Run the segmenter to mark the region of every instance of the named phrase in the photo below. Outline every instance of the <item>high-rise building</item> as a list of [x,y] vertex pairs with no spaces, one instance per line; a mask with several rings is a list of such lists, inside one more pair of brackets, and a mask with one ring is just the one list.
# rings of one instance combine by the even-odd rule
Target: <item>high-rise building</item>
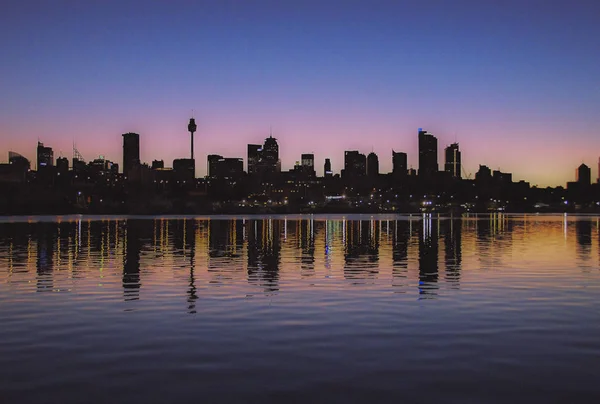
[[437,138],[431,134],[419,128],[418,134],[419,154],[419,176],[427,177],[431,177],[436,175],[438,171],[437,146]]
[[366,172],[367,176],[372,177],[377,177],[379,174],[379,165],[378,156],[373,152],[372,152],[367,156],[366,165]]
[[173,172],[176,180],[181,181],[188,181],[191,183],[195,178],[195,161],[192,159],[180,158],[182,159],[175,159],[173,162]]
[[17,167],[21,170],[24,171],[28,171],[31,167],[30,161],[26,158],[20,154],[12,151],[9,151],[9,164],[14,165],[12,166]]
[[314,165],[314,154],[302,154],[301,157],[301,162],[302,170],[308,175],[312,177],[316,176]]
[[324,168],[324,177],[329,177],[333,176],[332,168],[331,166],[331,162],[329,158],[327,158],[325,159]]
[[129,176],[132,170],[137,168],[141,165],[140,158],[140,147],[139,134],[130,132],[123,134],[123,173],[125,176]]
[[358,151],[345,151],[344,162],[344,169],[342,173],[342,177],[349,178],[347,177],[364,176],[366,173],[366,156]]
[[54,165],[53,150],[51,147],[45,147],[44,144],[38,141],[37,152],[37,169],[38,171]]
[[277,173],[281,172],[281,164],[279,158],[279,147],[276,139],[270,135],[265,141],[263,146],[252,144],[248,144],[248,174],[259,174],[261,175]]
[[278,144],[276,139],[270,135],[265,141],[262,151],[261,160],[261,164],[266,172],[273,173],[280,172],[281,170],[279,156],[279,151]]
[[407,154],[403,152],[396,152],[392,150],[392,161],[393,167],[392,172],[394,176],[398,177],[407,175],[408,166],[407,165]]
[[576,172],[576,181],[581,184],[584,185],[590,185],[591,181],[591,169],[586,165],[582,163],[577,169]]
[[461,154],[458,143],[453,143],[445,148],[445,171],[449,173],[454,178],[461,179]]
[[57,171],[63,175],[67,173],[69,169],[69,162],[68,158],[64,157],[59,157],[56,162]]
[[258,169],[262,147],[261,145],[253,144],[248,144],[247,159],[247,170],[248,174],[254,174],[258,173]]
[[480,165],[478,171],[475,175],[475,181],[479,183],[486,183],[492,180],[492,172],[491,170],[488,166],[484,165]]
[[220,155],[211,154],[207,156],[207,162],[208,166],[207,173],[208,177],[212,177],[213,178],[217,176],[218,170],[219,161],[224,157]]

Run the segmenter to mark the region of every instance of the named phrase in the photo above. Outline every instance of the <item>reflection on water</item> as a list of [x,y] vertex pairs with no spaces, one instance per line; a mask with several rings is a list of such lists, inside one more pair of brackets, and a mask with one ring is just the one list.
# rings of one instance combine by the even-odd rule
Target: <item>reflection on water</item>
[[[574,258],[582,269],[592,268],[593,231],[598,234],[597,218],[518,216],[495,215],[466,218],[442,218],[428,214],[421,216],[378,219],[374,217],[326,218],[241,218],[223,219],[201,218],[109,219],[95,220],[77,219],[20,223],[10,222],[0,224],[0,266],[6,269],[6,283],[17,285],[35,275],[36,292],[71,291],[77,279],[87,280],[96,275],[99,287],[109,286],[115,271],[120,271],[123,301],[139,301],[146,277],[161,283],[172,271],[178,281],[185,279],[184,291],[189,312],[194,314],[198,295],[198,285],[221,286],[236,284],[243,278],[251,288],[248,293],[276,294],[286,290],[281,284],[289,276],[288,288],[301,286],[295,279],[343,279],[346,285],[387,285],[400,294],[412,288],[422,298],[435,298],[444,289],[459,289],[464,263],[485,270],[503,267],[516,254],[543,259],[556,252],[556,244],[575,244]],[[570,253],[556,259],[569,261]],[[314,281],[304,285],[315,285]]]
[[497,214],[467,217],[409,216],[309,216],[218,218],[98,218],[72,217],[0,222],[0,305],[3,321],[0,330],[0,396],[3,402],[184,402],[201,392],[214,401],[381,402],[383,398],[395,397],[394,401],[477,402],[599,402],[600,389],[595,382],[600,366],[600,222],[598,217],[554,216],[510,216]]

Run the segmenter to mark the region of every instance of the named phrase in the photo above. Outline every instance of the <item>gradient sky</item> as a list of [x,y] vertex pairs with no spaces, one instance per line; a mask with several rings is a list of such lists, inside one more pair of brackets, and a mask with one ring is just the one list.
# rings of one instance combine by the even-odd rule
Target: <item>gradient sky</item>
[[574,179],[576,166],[585,161],[596,178],[600,145],[600,1],[477,0],[417,1],[273,1],[229,0],[199,1],[51,1],[3,0],[0,15],[0,161],[5,161],[9,150],[17,151],[34,161],[37,138],[70,158],[73,139],[87,161],[101,154],[121,164],[123,132],[141,133],[141,160],[164,159],[168,167],[174,158],[189,156],[187,122],[193,108],[199,127],[196,139],[197,175],[206,173],[206,155],[213,153],[246,158],[246,144],[263,142],[271,125],[279,143],[283,169],[291,168],[302,152],[314,152],[319,175],[326,156],[331,158],[336,173],[342,167],[344,149],[378,153],[381,172],[391,171],[391,149],[408,152],[410,165],[417,169],[417,128],[422,127],[438,137],[440,168],[443,161],[443,147],[456,139],[460,142],[465,170],[474,174],[480,164],[514,173],[514,180],[524,179],[540,186],[559,185]]

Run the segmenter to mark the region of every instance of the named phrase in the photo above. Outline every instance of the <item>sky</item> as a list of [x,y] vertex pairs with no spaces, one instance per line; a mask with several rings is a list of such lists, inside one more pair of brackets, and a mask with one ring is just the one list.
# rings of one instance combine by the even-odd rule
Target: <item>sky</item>
[[194,1],[63,1],[3,0],[0,16],[0,161],[7,161],[10,149],[34,160],[37,139],[54,148],[55,156],[72,157],[73,142],[87,161],[102,155],[114,162],[122,163],[122,133],[139,132],[142,162],[163,159],[168,167],[174,158],[189,157],[188,121],[193,112],[199,127],[194,140],[198,176],[206,174],[206,154],[246,158],[247,143],[262,143],[271,131],[278,140],[283,169],[291,169],[302,153],[314,152],[317,173],[321,175],[325,157],[331,158],[335,173],[343,167],[344,149],[378,153],[381,173],[391,171],[391,150],[408,152],[408,165],[418,169],[417,128],[423,128],[438,137],[440,169],[443,164],[443,147],[457,140],[460,144],[465,175],[474,175],[480,163],[513,174],[514,181],[522,179],[539,186],[556,186],[575,179],[575,169],[583,162],[592,168],[592,178],[597,178],[600,147],[600,0],[543,1],[531,0],[314,1],[234,0]]

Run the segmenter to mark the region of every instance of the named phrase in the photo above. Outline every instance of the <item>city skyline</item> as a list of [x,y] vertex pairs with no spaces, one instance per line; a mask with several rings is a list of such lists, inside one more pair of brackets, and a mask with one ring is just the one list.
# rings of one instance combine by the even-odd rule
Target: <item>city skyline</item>
[[481,163],[541,186],[557,186],[573,180],[573,168],[584,162],[592,168],[592,178],[597,178],[596,163],[600,154],[600,98],[598,77],[600,29],[594,20],[600,6],[595,2],[505,2],[496,5],[472,1],[448,2],[308,2],[302,5],[268,1],[232,2],[167,3],[151,3],[141,9],[133,2],[77,4],[77,13],[71,13],[74,3],[8,2],[3,11],[0,40],[7,63],[0,67],[5,97],[0,112],[0,154],[13,150],[34,161],[36,151],[29,146],[39,140],[54,148],[55,156],[70,156],[73,140],[87,161],[101,154],[120,161],[120,134],[133,132],[141,134],[141,159],[149,163],[156,158],[168,161],[189,156],[189,134],[183,126],[193,108],[198,127],[195,135],[197,176],[205,175],[207,154],[246,157],[246,145],[264,139],[270,124],[281,145],[282,170],[291,169],[302,153],[314,153],[318,173],[325,158],[331,158],[333,172],[341,172],[344,150],[374,151],[380,156],[379,171],[391,172],[391,149],[408,153],[408,166],[418,167],[416,128],[424,127],[438,138],[438,157],[449,143],[459,142],[465,171],[474,174]]
[[[483,162],[478,164],[475,171],[466,170],[462,163],[462,147],[459,142],[454,142],[441,147],[438,138],[432,133],[419,127],[417,131],[418,147],[416,154],[417,162],[416,166],[407,163],[410,159],[410,152],[391,149],[388,157],[382,156],[382,161],[391,164],[390,171],[381,171],[379,155],[373,150],[367,154],[360,150],[344,150],[340,170],[336,171],[332,168],[331,157],[325,157],[321,163],[315,159],[315,153],[300,153],[289,169],[284,165],[280,156],[279,144],[271,129],[263,144],[247,144],[245,156],[230,156],[207,152],[204,164],[196,159],[188,157],[194,156],[195,150],[192,139],[188,156],[181,156],[172,160],[172,164],[160,156],[148,162],[141,157],[140,134],[128,132],[121,135],[123,139],[120,159],[100,154],[86,161],[73,142],[71,156],[65,156],[62,152],[54,157],[55,151],[53,147],[38,140],[36,157],[29,160],[27,154],[12,150],[8,152],[9,159],[13,156],[27,157],[32,170],[37,170],[48,165],[58,166],[62,163],[72,170],[74,161],[87,162],[103,160],[115,165],[124,176],[134,165],[145,165],[151,169],[160,168],[177,169],[177,164],[183,164],[194,171],[189,163],[194,162],[196,169],[192,176],[196,178],[209,178],[211,169],[216,170],[215,159],[228,161],[239,167],[234,170],[251,174],[264,173],[264,169],[256,170],[260,166],[266,164],[273,167],[267,169],[276,172],[293,171],[294,168],[309,166],[314,175],[321,177],[336,175],[343,176],[344,170],[348,171],[348,164],[359,164],[350,171],[369,177],[376,175],[418,175],[421,180],[426,180],[437,173],[448,172],[451,178],[474,180],[479,170],[496,170]],[[582,167],[586,169],[587,183],[600,182],[600,157],[596,169],[598,176],[591,175],[593,164],[580,163],[575,170],[575,174],[565,183],[580,181]],[[265,162],[261,156],[264,152],[276,154],[266,157]],[[204,167],[203,173],[198,174],[198,166]],[[527,179],[519,178],[514,181],[524,181],[530,183]],[[356,158],[364,158],[363,162],[355,162]],[[561,183],[549,187],[565,187]],[[195,118],[190,118],[190,124],[195,122]],[[513,180],[514,173],[508,172]],[[498,173],[504,171],[497,168]],[[269,147],[275,148],[270,152]],[[396,170],[403,170],[402,174]]]

